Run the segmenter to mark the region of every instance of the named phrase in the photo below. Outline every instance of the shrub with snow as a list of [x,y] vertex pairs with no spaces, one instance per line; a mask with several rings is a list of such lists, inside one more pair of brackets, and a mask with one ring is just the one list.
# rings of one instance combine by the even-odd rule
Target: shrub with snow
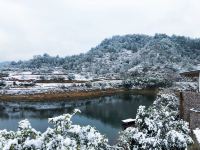
[[66,79],[62,76],[58,75],[53,75],[51,78],[51,80],[58,81],[64,81]]
[[75,80],[75,75],[71,73],[69,74],[68,75],[68,80]]
[[0,81],[0,89],[4,87],[5,85],[6,87],[6,85],[5,81],[1,80]]
[[92,86],[92,82],[90,81],[88,82],[86,82],[85,85],[87,88],[91,88]]
[[42,75],[38,77],[40,78],[38,79],[43,80],[48,80],[47,76],[43,75]]
[[159,95],[153,105],[147,109],[145,109],[145,106],[140,106],[137,113],[136,118],[136,127],[130,127],[125,130],[121,132],[119,140],[119,146],[120,146],[126,149],[132,149],[134,148],[143,150],[148,149],[155,150],[155,149],[159,150],[166,149],[186,149],[188,144],[191,144],[193,141],[189,135],[190,131],[188,127],[188,123],[178,118],[178,101],[177,97],[173,94],[161,93],[163,94]]
[[166,87],[170,87],[172,84],[172,82],[164,78],[156,77],[134,77],[136,78],[132,78],[125,80],[124,80],[122,84],[124,88],[129,88],[127,89],[136,88],[153,88]]
[[79,150],[77,149],[84,150],[89,150],[87,149],[94,150],[98,149],[101,150],[109,149],[113,148],[107,144],[108,140],[102,135],[94,128],[90,126],[85,126],[73,125],[71,119],[71,118],[75,113],[79,112],[79,110],[75,110],[73,114],[65,114],[57,117],[51,118],[49,118],[49,123],[53,124],[54,128],[47,128],[47,130],[43,133],[39,132],[32,128],[30,122],[27,120],[23,120],[19,122],[18,131],[14,132],[14,131],[1,130],[0,133],[0,149],[7,150],[65,150]]
[[26,87],[31,87],[35,86],[35,82],[33,81],[29,82],[21,82],[20,81],[19,86]]

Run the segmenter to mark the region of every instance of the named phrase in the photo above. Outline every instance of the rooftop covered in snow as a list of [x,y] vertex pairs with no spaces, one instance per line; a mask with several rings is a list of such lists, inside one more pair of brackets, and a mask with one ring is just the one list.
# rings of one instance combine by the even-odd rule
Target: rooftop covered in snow
[[137,120],[135,119],[130,118],[128,119],[122,120],[123,123],[127,123],[134,122]]
[[200,70],[192,70],[194,71],[189,71],[180,73],[180,75],[188,77],[199,77],[200,71]]
[[199,77],[199,93],[200,91],[200,69],[195,70],[186,72],[184,72],[180,73],[181,76],[192,77]]

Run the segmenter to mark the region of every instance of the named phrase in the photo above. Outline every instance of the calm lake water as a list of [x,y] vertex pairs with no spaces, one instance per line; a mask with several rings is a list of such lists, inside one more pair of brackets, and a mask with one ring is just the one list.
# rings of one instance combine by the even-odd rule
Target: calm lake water
[[82,113],[76,115],[72,118],[73,124],[88,125],[95,126],[97,130],[98,130],[108,138],[110,144],[115,144],[118,137],[118,133],[121,129],[121,120],[129,118],[135,118],[137,110],[139,105],[143,105],[148,106],[152,104],[155,98],[155,95],[141,95],[130,93],[126,93],[122,94],[116,94],[116,95],[97,98],[87,100],[71,101],[63,102],[65,101],[53,102],[20,102],[16,103],[12,102],[0,102],[0,129],[17,130],[17,123],[21,120],[27,118],[32,123],[32,127],[43,132],[49,126],[47,117],[48,118],[66,113],[72,112],[75,108],[79,108]]

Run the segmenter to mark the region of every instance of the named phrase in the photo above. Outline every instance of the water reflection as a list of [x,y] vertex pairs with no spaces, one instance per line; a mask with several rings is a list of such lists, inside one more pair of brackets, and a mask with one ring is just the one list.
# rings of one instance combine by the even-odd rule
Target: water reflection
[[88,117],[86,118],[91,118],[101,120],[103,123],[111,125],[114,127],[121,127],[121,123],[120,121],[127,118],[135,118],[136,113],[139,106],[139,105],[143,105],[148,106],[152,103],[153,97],[139,95],[135,95],[123,94],[124,95],[119,95],[110,97],[106,97],[102,98],[101,99],[96,101],[96,103],[88,104],[81,107],[80,108],[83,113],[81,115]]
[[111,144],[116,142],[117,135],[121,128],[121,120],[128,118],[135,118],[136,113],[139,105],[143,105],[148,106],[152,103],[154,99],[154,95],[134,95],[131,93],[126,93],[124,94],[120,94],[112,96],[102,97],[94,99],[79,101],[70,101],[66,102],[62,101],[51,103],[53,102],[20,102],[16,103],[12,102],[1,102],[0,105],[1,109],[0,114],[0,129],[17,130],[17,123],[21,120],[26,118],[30,120],[31,123],[34,128],[43,132],[49,125],[47,122],[47,118],[60,115],[66,113],[71,113],[74,108],[79,108],[82,113],[77,115],[72,118],[73,123],[83,125],[91,125],[96,127],[100,132],[104,134],[108,137]]

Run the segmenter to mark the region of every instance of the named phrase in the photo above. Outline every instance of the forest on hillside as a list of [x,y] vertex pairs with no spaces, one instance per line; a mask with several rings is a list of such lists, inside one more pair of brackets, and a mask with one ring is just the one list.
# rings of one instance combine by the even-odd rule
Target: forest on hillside
[[117,36],[113,36],[112,38],[103,40],[99,45],[94,48],[91,48],[87,53],[78,55],[63,57],[55,56],[51,56],[47,54],[34,56],[31,60],[25,61],[11,62],[9,67],[21,68],[25,69],[30,68],[32,69],[37,68],[44,68],[61,67],[67,70],[78,72],[91,72],[95,74],[117,73],[132,72],[136,71],[146,72],[150,71],[169,72],[169,71],[176,72],[183,70],[190,70],[200,62],[200,39],[192,39],[188,37],[180,36],[168,36],[164,34],[155,34],[155,36],[140,35],[132,34],[134,35]]

